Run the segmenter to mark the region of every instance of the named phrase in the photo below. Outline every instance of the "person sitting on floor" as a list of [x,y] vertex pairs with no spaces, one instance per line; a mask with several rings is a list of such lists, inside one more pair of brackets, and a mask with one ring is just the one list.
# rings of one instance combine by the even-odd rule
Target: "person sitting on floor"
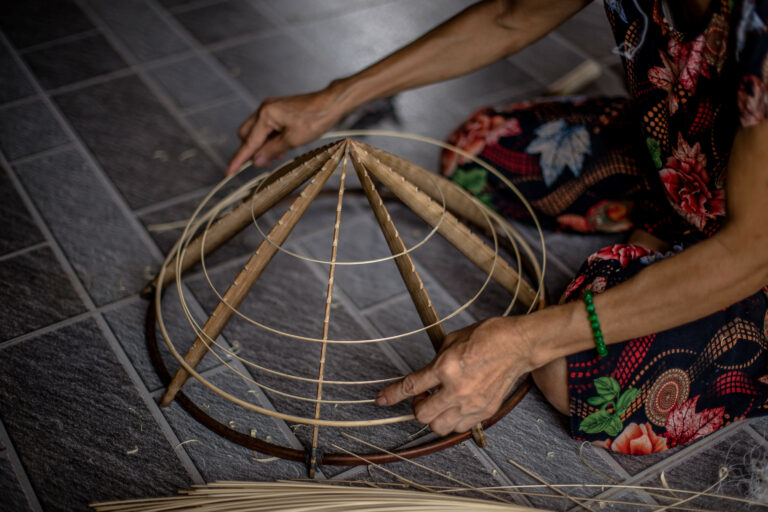
[[[376,402],[384,407],[412,397],[415,417],[438,433],[463,432],[494,413],[519,377],[529,371],[548,402],[570,418],[573,438],[595,442],[620,453],[647,454],[692,441],[741,419],[768,414],[768,229],[768,87],[768,0],[605,0],[605,8],[623,61],[630,98],[547,99],[479,110],[450,136],[449,142],[495,166],[527,196],[547,227],[576,233],[631,231],[627,241],[592,253],[566,290],[562,302],[525,316],[490,318],[449,334],[433,362],[381,391]],[[584,0],[491,0],[477,3],[410,44],[353,76],[335,80],[325,89],[309,94],[267,99],[238,130],[243,143],[230,162],[229,174],[251,158],[261,167],[286,150],[315,139],[364,102],[467,73],[512,54],[542,37],[589,3]],[[454,152],[444,152],[441,171],[460,184],[473,172],[492,208],[511,219],[522,219],[525,213],[497,180]]]

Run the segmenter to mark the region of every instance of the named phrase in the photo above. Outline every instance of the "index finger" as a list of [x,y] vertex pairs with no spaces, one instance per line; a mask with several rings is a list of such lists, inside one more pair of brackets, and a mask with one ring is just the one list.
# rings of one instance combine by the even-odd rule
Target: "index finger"
[[427,367],[407,375],[404,379],[389,386],[380,391],[376,399],[377,405],[393,405],[398,403],[406,398],[416,396],[429,390],[441,383],[431,366]]
[[[238,171],[241,166],[262,147],[269,135],[275,130],[264,121],[260,119],[250,128],[250,131],[243,143],[232,158],[225,174],[230,175]],[[257,162],[253,162],[257,167],[267,162]]]

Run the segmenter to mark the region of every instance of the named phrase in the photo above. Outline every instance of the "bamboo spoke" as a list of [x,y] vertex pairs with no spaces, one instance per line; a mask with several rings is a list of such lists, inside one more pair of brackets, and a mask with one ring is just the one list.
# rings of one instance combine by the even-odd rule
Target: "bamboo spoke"
[[[316,169],[322,167],[338,150],[341,140],[319,148],[299,157],[293,162],[266,180],[257,193],[253,193],[231,211],[216,221],[207,231],[205,250],[206,256],[241,231],[252,222],[252,218],[257,218],[306,181]],[[181,263],[181,273],[185,272],[201,260],[202,236],[198,236],[190,242]],[[167,272],[161,286],[166,286],[177,277],[174,272]],[[168,268],[176,268],[176,257],[168,263]],[[156,277],[152,285],[160,286]]]
[[[400,174],[434,200],[440,202],[445,201],[446,209],[461,219],[465,219],[483,231],[487,230],[487,220],[478,207],[476,199],[467,191],[443,176],[430,171],[401,157],[358,141],[358,143],[377,158]],[[542,275],[542,270],[533,251],[517,230],[504,218],[493,212],[489,212],[494,221],[494,229],[499,237],[499,242],[514,254],[518,251],[517,244],[522,248],[526,256],[522,261],[522,266],[534,276]],[[543,283],[539,282],[536,287],[540,290],[536,299],[540,307],[544,307],[543,296]],[[523,279],[520,284],[522,289],[528,288],[531,294],[536,295],[535,290]],[[510,235],[518,242],[510,244]]]
[[[333,295],[333,289],[339,238],[340,222],[344,192],[346,173],[349,151],[349,145],[345,141],[344,148],[344,160],[342,165],[332,242],[331,257],[324,315],[322,339],[327,341],[330,327],[330,317]],[[327,342],[321,343],[321,352],[318,373],[316,403],[314,417],[316,421],[320,419],[322,393],[327,349]],[[317,448],[319,432],[319,425],[314,424],[310,457],[309,477],[314,478],[315,471],[317,464]]]
[[446,334],[444,327],[439,323],[439,318],[428,294],[409,254],[405,253],[406,248],[387,210],[370,177],[361,162],[353,157],[352,161],[366,196],[392,254],[401,254],[395,258],[395,262],[413,302],[419,316],[424,326],[432,326],[427,329],[427,333],[436,352],[439,351]]
[[[268,235],[270,240],[264,240],[249,259],[208,319],[185,356],[185,361],[194,369],[206,353],[211,342],[216,339],[259,277],[277,252],[277,247],[283,243],[338,165],[342,152],[342,148],[337,148],[334,154],[326,162],[278,221]],[[190,375],[185,368],[180,366],[161,401],[161,406],[169,405]],[[280,179],[273,184],[280,183]]]
[[[439,225],[438,232],[475,264],[509,292],[514,294],[521,279],[518,273],[502,258],[496,258],[496,252],[451,213],[445,211],[424,192],[401,176],[359,144],[353,141],[351,145],[353,153],[365,166],[373,174],[412,210],[431,226]],[[535,300],[535,293],[528,285],[520,287],[520,298],[527,307]]]

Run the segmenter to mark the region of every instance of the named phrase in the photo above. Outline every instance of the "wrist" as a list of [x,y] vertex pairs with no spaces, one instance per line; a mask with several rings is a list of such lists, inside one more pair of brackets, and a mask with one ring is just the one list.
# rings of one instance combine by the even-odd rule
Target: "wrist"
[[558,359],[577,352],[594,348],[594,343],[584,304],[580,301],[575,301],[565,304],[552,306],[528,315],[520,317],[523,336],[530,341],[533,368],[538,368]]

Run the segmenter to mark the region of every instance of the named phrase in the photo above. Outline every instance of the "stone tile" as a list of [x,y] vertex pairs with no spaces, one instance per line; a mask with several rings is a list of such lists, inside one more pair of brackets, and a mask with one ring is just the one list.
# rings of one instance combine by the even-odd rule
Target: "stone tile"
[[0,359],[0,415],[44,509],[84,509],[88,503],[98,500],[144,497],[175,493],[176,489],[189,485],[188,478],[146,406],[91,319],[7,348]]
[[231,88],[212,71],[209,66],[198,57],[192,57],[158,68],[151,69],[151,74],[174,100],[178,106],[184,108],[226,96],[232,92]]
[[761,417],[750,420],[749,423],[750,427],[760,434],[768,440],[768,417]]
[[96,34],[24,54],[25,60],[44,88],[49,89],[76,82],[123,68],[127,65],[102,35]]
[[44,241],[43,236],[6,173],[0,171],[0,218],[4,219],[4,225],[0,235],[0,255],[9,253],[35,244]]
[[[438,234],[412,252],[412,257],[429,272],[433,279],[440,283],[443,287],[458,304],[464,304],[476,295],[482,288],[488,276],[478,268],[457,249]],[[475,318],[483,318],[500,315],[504,312],[512,296],[491,280],[485,289],[468,308],[468,312]],[[407,245],[411,245],[423,239],[431,228],[413,213],[403,208],[396,223]]]
[[196,38],[203,44],[207,44],[221,41],[249,33],[257,33],[272,28],[271,24],[266,17],[250,3],[244,0],[227,0],[227,1],[188,10],[175,14],[177,20]]
[[[263,99],[269,97],[307,92],[324,87],[333,79],[338,76],[339,68],[330,59],[323,57],[319,58],[286,34],[277,34],[261,38],[214,52],[214,56],[219,59],[232,76],[241,82],[256,98]],[[250,112],[244,112],[242,122]]]
[[[321,338],[327,285],[311,273],[303,263],[296,264],[290,256],[278,254],[252,290],[244,303],[238,308],[240,312],[272,328],[294,335],[316,338]],[[230,342],[239,341],[242,348],[239,355],[264,367],[280,370],[311,379],[317,376],[320,344],[265,331],[239,318],[232,318],[224,332]],[[366,380],[397,377],[403,373],[396,369],[375,344],[347,344],[339,345],[331,343],[328,348],[326,367],[329,380]],[[356,321],[342,304],[334,303],[330,309],[329,340],[363,340],[371,337]],[[207,311],[213,310],[215,298],[201,279],[192,279],[189,284]],[[251,367],[258,380],[286,391],[285,378]],[[310,397],[314,396],[315,386],[311,381],[288,382],[291,394]],[[214,286],[223,291],[231,283],[233,270],[223,269],[212,274]],[[360,392],[375,396],[376,385]],[[346,396],[342,386],[328,392]]]
[[[207,482],[219,480],[268,480],[305,477],[305,465],[280,459],[261,463],[257,460],[271,457],[248,449],[229,441],[203,426],[175,402],[163,411],[181,442],[189,441],[183,446]],[[184,387],[185,394],[215,420],[246,435],[254,434],[259,439],[282,446],[294,448],[286,436],[287,428],[278,426],[281,421],[246,409],[223,398],[193,379]],[[211,383],[251,402],[257,402],[248,391],[257,389],[230,372],[221,372],[209,378]]]
[[83,284],[97,305],[102,305],[139,292],[146,282],[147,268],[153,266],[155,261],[148,249],[138,238],[137,233],[96,176],[94,171],[74,149],[54,155],[33,160],[16,166],[17,173]]
[[[412,301],[407,295],[395,301],[388,302],[385,306],[378,307],[368,312],[366,316],[384,337],[394,336],[420,329],[422,325]],[[424,367],[435,357],[435,351],[426,333],[423,332],[395,339],[387,342],[408,364],[414,370]],[[453,312],[455,308],[455,302],[447,297],[432,284],[427,282],[425,286],[439,314],[443,317]],[[448,333],[471,324],[475,321],[469,314],[463,312],[443,323],[445,329]]]
[[507,60],[501,60],[467,75],[433,85],[431,88],[444,96],[448,96],[460,103],[467,116],[474,110],[486,106],[490,103],[496,103],[500,96],[505,97],[531,89],[537,85],[534,79],[522,68]]
[[[574,45],[593,57],[600,58],[611,55],[613,49],[616,45],[602,2],[592,2],[574,16],[557,28],[556,32]],[[586,38],[585,34],[590,34]]]
[[70,142],[52,114],[42,101],[35,101],[30,103],[10,107],[0,110],[0,148],[8,160],[13,160]]
[[550,85],[565,75],[585,60],[583,56],[579,55],[572,47],[556,37],[546,36],[532,45],[513,55],[508,59],[519,67],[528,71],[544,86]]
[[0,282],[5,283],[0,289],[0,303],[5,306],[4,320],[0,326],[0,339],[7,340],[83,312],[85,308],[50,248],[44,247],[0,262]]
[[138,78],[131,76],[56,96],[55,100],[132,208],[138,208],[213,184],[221,178],[221,172],[196,146],[193,141]]
[[[720,495],[738,498],[755,499],[765,502],[767,480],[761,480],[760,468],[764,468],[768,462],[768,450],[763,446],[754,444],[748,436],[737,433],[723,439],[713,446],[709,446],[671,468],[665,468],[664,473],[667,482],[671,488],[689,491],[702,491],[714,485],[710,492]],[[686,502],[686,506],[703,509],[728,510],[742,509],[745,504],[706,496]],[[658,474],[644,481],[641,485],[662,486]],[[729,476],[721,483],[716,485],[720,478],[719,471],[726,467]]]
[[327,0],[322,2],[318,2],[310,0],[287,0],[280,2],[269,5],[273,11],[277,13],[282,19],[289,23],[295,23],[312,22],[317,20],[331,17],[349,12],[368,8],[376,4],[375,0],[355,0],[351,1],[345,0]]
[[[383,261],[362,265],[339,265],[335,271],[335,282],[352,300],[358,307],[362,309],[407,291],[393,259]],[[391,254],[378,225],[374,219],[372,212],[359,212],[356,219],[342,217],[339,238],[338,261],[351,262],[388,258]],[[310,256],[329,261],[332,242],[332,232],[322,232],[305,240],[303,245],[307,247]]]
[[12,511],[30,511],[32,510],[25,496],[20,484],[8,459],[0,455],[0,506],[3,510]]
[[[405,478],[423,485],[463,487],[462,483],[472,487],[490,487],[502,485],[502,483],[492,475],[491,470],[480,461],[467,447],[471,440],[431,455],[418,458],[414,462],[428,467],[437,473],[426,470],[406,461],[390,463],[384,467]],[[383,471],[375,469],[371,471],[377,480],[391,481],[391,476],[386,475]],[[488,497],[475,492],[471,497],[488,499]]]
[[199,136],[209,144],[224,159],[228,161],[240,146],[240,141],[237,135],[239,127],[251,113],[251,108],[243,101],[238,98],[233,101],[197,111],[187,116],[188,120],[194,125]]
[[23,98],[35,94],[35,91],[22,69],[13,58],[5,46],[0,47],[0,68],[3,72],[0,76],[0,104]]
[[84,13],[70,0],[57,0],[52,2],[45,0],[32,0],[21,2],[4,2],[0,11],[0,27],[11,41],[18,48],[22,48],[53,40],[86,31],[93,28],[92,24]]
[[[498,423],[487,430],[488,445],[486,451],[512,481],[517,484],[528,483],[530,478],[509,462],[509,458],[551,484],[608,484],[612,482],[591,469],[582,461],[581,454],[591,466],[617,480],[622,481],[623,477],[610,462],[610,458],[595,447],[571,439],[567,419],[555,411],[534,388],[523,400]],[[569,489],[574,496],[594,496],[601,492],[600,488]],[[546,508],[552,507],[552,500],[530,496],[530,500],[536,506]],[[558,509],[564,509],[564,505],[558,500]]]
[[114,34],[126,45],[135,58],[141,61],[147,61],[174,54],[188,49],[187,45],[171,30],[166,21],[161,18],[142,0],[131,0],[116,2],[109,0],[87,0]]
[[449,6],[443,9],[437,8],[429,2],[391,2],[378,4],[372,8],[345,13],[331,18],[319,19],[312,23],[293,28],[293,33],[302,38],[314,47],[318,55],[333,55],[340,74],[344,75],[356,72],[372,64],[407,43],[413,40],[451,16],[454,11]]
[[[106,320],[148,389],[152,391],[164,387],[149,357],[145,329],[145,321],[149,302],[138,299],[104,314]],[[194,340],[194,331],[189,324],[180,307],[175,286],[171,286],[165,293],[163,303],[164,321],[170,337],[181,355],[185,355]],[[156,326],[157,344],[167,370],[172,375],[180,365],[170,351]],[[198,371],[206,371],[220,363],[213,355],[206,355],[198,366]],[[197,322],[203,322],[204,318],[196,318]]]

